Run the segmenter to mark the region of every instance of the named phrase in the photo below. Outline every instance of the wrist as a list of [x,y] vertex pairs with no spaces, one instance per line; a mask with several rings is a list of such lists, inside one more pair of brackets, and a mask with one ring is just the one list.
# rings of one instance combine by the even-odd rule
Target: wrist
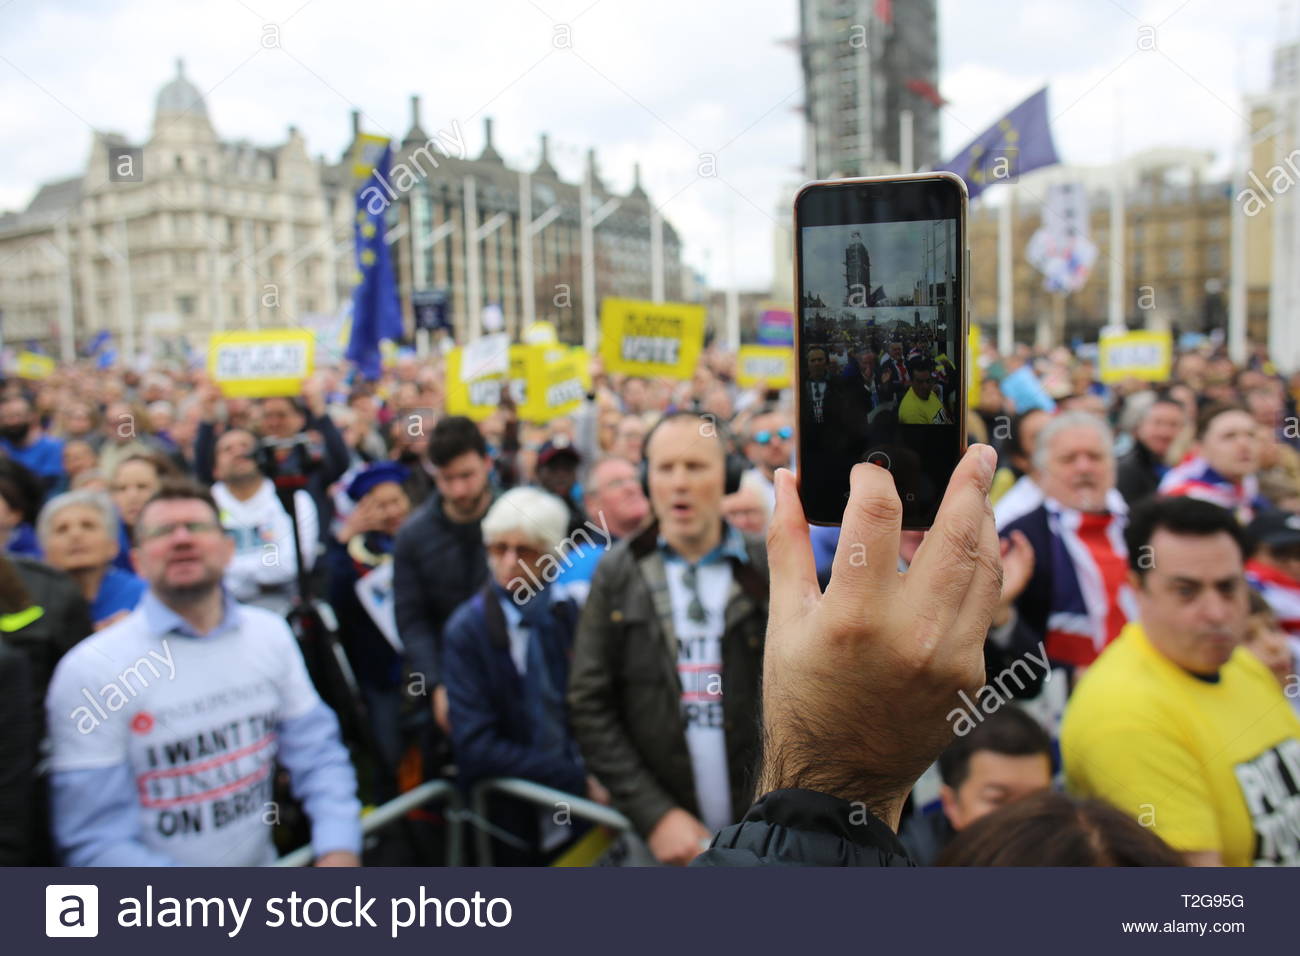
[[[897,833],[904,803],[917,778],[909,774],[906,779],[895,775],[880,774],[863,765],[841,761],[827,761],[824,755],[831,752],[850,753],[859,751],[857,746],[846,750],[823,741],[812,747],[771,745],[765,749],[756,789],[760,796],[778,790],[808,790],[864,807]],[[796,757],[799,752],[808,753],[809,759],[803,760]]]

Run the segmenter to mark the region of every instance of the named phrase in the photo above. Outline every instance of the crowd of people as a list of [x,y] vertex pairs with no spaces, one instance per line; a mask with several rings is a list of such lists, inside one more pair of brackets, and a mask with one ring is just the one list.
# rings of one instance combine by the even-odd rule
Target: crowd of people
[[[861,572],[846,543],[867,548],[872,572],[921,580],[941,554],[940,530],[875,536],[793,523],[787,491],[798,429],[833,431],[887,413],[903,424],[950,423],[959,412],[957,369],[933,344],[893,334],[888,340],[808,345],[804,391],[737,387],[734,355],[710,346],[688,382],[609,375],[595,362],[590,396],[576,413],[545,423],[521,421],[510,399],[481,421],[446,413],[442,365],[404,354],[373,383],[326,364],[291,397],[229,398],[201,369],[60,367],[43,381],[8,380],[0,404],[0,678],[6,730],[0,750],[0,862],[82,865],[250,865],[272,861],[292,830],[311,842],[318,865],[356,865],[376,850],[361,834],[362,804],[380,804],[423,780],[446,777],[465,791],[492,777],[518,777],[619,810],[633,828],[610,853],[625,862],[732,863],[767,858],[785,786],[849,795],[855,754],[881,753],[871,727],[800,726],[811,742],[772,759],[773,670],[799,667],[770,650],[805,627],[778,587],[807,549],[810,586],[830,598]],[[980,354],[979,402],[967,415],[970,437],[998,450],[988,487],[1000,539],[1000,580],[975,614],[985,682],[976,694],[934,701],[948,716],[894,760],[885,797],[869,804],[875,863],[1300,865],[1300,379],[1284,379],[1261,354],[1240,366],[1209,345],[1178,355],[1168,382],[1101,384],[1092,365],[1069,351]],[[495,863],[549,864],[574,848],[588,831],[554,806],[495,795],[486,821]],[[925,595],[890,591],[891,620],[933,621]],[[865,850],[812,841],[803,862],[862,862]],[[417,840],[401,862],[435,862]],[[323,633],[333,657],[307,649]]]

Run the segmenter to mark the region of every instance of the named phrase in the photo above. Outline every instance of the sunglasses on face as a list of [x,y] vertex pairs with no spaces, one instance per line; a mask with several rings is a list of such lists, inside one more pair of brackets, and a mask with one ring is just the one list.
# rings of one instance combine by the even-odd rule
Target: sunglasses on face
[[188,521],[184,522],[173,522],[144,529],[140,533],[141,540],[152,541],[170,537],[179,529],[185,529],[190,535],[195,536],[222,531],[222,526],[214,522],[208,521]]
[[774,433],[770,430],[763,430],[756,433],[753,437],[753,441],[761,445],[767,445],[772,439],[774,434],[782,440],[790,440],[793,435],[793,429],[789,426],[783,426]]

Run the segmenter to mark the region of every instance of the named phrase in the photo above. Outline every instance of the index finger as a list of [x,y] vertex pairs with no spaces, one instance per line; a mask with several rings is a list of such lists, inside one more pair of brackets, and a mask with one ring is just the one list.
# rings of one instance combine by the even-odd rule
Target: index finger
[[984,523],[992,517],[987,505],[987,496],[996,465],[996,452],[988,445],[974,445],[968,450],[954,471],[932,528],[916,554],[906,577],[905,587],[915,588],[918,598],[931,608],[941,630],[946,629],[955,617],[969,589],[983,550],[988,549],[993,562],[998,563],[996,539],[990,540],[984,534]]
[[844,589],[850,594],[859,594],[864,590],[879,592],[897,584],[902,508],[892,474],[883,467],[868,463],[857,463],[850,474],[850,495],[845,509],[840,538],[836,549],[828,592]]
[[795,476],[786,468],[777,468],[774,477],[776,503],[767,538],[772,608],[777,620],[792,617],[810,600],[815,600],[820,594],[808,526],[796,485]]

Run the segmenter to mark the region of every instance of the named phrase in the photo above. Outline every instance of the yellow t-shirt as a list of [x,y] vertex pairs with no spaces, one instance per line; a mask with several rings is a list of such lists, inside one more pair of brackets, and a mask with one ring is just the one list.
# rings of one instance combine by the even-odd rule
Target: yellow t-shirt
[[1018,480],[1017,475],[1009,468],[1003,467],[996,470],[992,486],[989,493],[990,502],[995,505],[1010,489]]
[[899,423],[913,425],[946,424],[948,419],[937,393],[932,390],[928,399],[923,401],[916,395],[913,389],[909,388],[900,403],[898,415]]
[[1067,706],[1061,732],[1061,748],[1068,787],[1075,793],[1103,799],[1147,825],[1179,852],[1218,851],[1225,865],[1300,865],[1300,723],[1273,675],[1245,649],[1237,649],[1221,671],[1217,684],[1195,679],[1155,649],[1139,623],[1129,623],[1084,676]]

